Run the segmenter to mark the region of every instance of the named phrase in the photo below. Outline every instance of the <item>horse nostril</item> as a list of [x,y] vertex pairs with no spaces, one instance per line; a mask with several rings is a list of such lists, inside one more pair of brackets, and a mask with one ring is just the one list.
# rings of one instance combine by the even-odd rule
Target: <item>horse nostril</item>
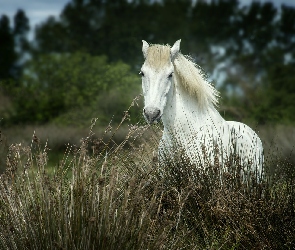
[[143,112],[146,119],[149,123],[152,123],[160,118],[160,109],[153,107],[147,107],[143,109]]
[[155,111],[155,117],[157,118],[159,116],[160,112],[159,108],[158,110],[157,108]]

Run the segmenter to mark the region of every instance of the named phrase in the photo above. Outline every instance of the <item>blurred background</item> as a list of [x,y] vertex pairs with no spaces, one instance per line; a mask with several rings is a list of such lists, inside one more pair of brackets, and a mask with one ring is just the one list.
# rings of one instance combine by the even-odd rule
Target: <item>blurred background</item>
[[[295,1],[291,0],[270,1],[222,0],[92,0],[44,1],[25,0],[18,6],[18,1],[0,0],[0,121],[2,160],[11,143],[20,143],[29,144],[34,132],[48,143],[53,152],[63,150],[67,143],[77,143],[89,130],[92,118],[97,118],[96,127],[98,131],[103,131],[110,121],[115,124],[119,122],[135,96],[141,93],[141,80],[138,73],[143,60],[141,49],[143,39],[150,43],[171,44],[182,38],[181,53],[190,55],[206,72],[209,79],[221,93],[219,110],[225,119],[241,121],[257,128],[268,141],[272,141],[276,135],[284,147],[288,147],[286,155],[292,154],[295,138]],[[141,119],[142,99],[130,111],[130,119],[133,124]]]

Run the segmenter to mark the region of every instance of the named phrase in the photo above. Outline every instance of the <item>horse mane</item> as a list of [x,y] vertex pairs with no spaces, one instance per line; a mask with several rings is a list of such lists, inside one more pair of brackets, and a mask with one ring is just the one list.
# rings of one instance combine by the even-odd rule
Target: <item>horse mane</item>
[[194,63],[190,57],[183,55],[179,52],[173,61],[173,63],[179,83],[183,86],[188,93],[193,96],[196,96],[199,103],[201,107],[207,107],[212,104],[216,106],[218,103],[219,92],[208,82],[206,75],[200,66]]
[[[201,67],[194,63],[192,59],[188,56],[184,56],[179,51],[176,56],[172,59],[176,75],[178,81],[184,88],[189,94],[196,97],[201,107],[207,107],[212,104],[216,106],[218,103],[219,92],[209,83],[204,72]],[[145,60],[145,63],[150,67],[156,70],[158,70],[167,65],[171,59],[171,49],[169,45],[160,45],[156,44],[149,46]]]

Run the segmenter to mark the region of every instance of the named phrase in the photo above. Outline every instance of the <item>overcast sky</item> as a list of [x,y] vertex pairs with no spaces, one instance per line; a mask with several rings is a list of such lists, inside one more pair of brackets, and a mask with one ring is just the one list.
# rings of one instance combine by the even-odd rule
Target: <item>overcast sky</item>
[[[30,24],[32,30],[35,28],[36,24],[39,24],[44,21],[50,16],[54,16],[58,17],[66,3],[70,2],[70,0],[0,0],[0,17],[4,14],[10,17],[11,22],[14,15],[18,9],[23,9],[29,18]],[[295,7],[295,0],[260,0],[263,2],[270,1],[274,3],[275,5],[279,6],[283,4]],[[252,2],[252,0],[239,0],[243,4],[247,4]]]

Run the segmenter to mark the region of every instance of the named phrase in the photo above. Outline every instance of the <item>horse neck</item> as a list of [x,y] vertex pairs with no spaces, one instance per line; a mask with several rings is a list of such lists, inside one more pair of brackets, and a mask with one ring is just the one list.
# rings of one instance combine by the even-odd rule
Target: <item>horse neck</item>
[[206,107],[201,107],[197,100],[196,96],[193,96],[186,91],[181,84],[177,82],[175,77],[173,88],[169,94],[167,99],[167,103],[162,117],[163,124],[165,129],[170,130],[177,133],[180,128],[184,132],[191,133],[191,129],[195,130],[200,128],[208,124],[212,124],[212,121],[219,123],[224,121],[223,119],[215,108],[213,104]]

